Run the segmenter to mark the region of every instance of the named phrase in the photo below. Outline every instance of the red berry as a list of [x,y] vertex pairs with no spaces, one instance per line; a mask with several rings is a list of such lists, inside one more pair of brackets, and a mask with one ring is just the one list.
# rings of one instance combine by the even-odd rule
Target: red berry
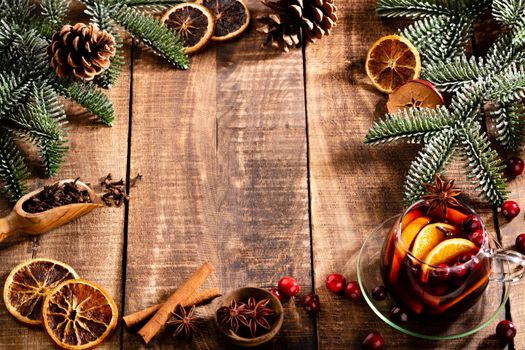
[[335,293],[339,293],[343,291],[345,287],[346,283],[346,281],[343,275],[338,274],[334,273],[327,276],[326,281],[326,286],[331,292]]
[[467,216],[467,217],[463,222],[463,227],[465,231],[470,232],[477,231],[475,230],[481,229],[481,223],[478,217],[479,216],[473,215],[475,214],[471,214]]
[[524,162],[521,158],[515,157],[511,157],[507,162],[507,174],[512,177],[515,177],[520,175],[523,173],[525,166]]
[[432,278],[436,279],[438,281],[446,281],[449,279],[450,275],[450,269],[448,265],[442,263],[437,266],[437,268],[432,270]]
[[270,290],[271,294],[273,294],[278,300],[282,302],[282,298],[283,299],[280,291],[278,290],[280,289],[275,288],[271,288]]
[[398,307],[394,306],[391,310],[390,314],[390,318],[397,324],[399,325],[403,325],[407,323],[409,319],[409,317],[407,313],[402,309]]
[[501,211],[504,217],[505,217],[509,220],[514,218],[519,215],[520,211],[519,204],[514,201],[506,201],[502,204],[501,209]]
[[521,233],[523,234],[518,235],[516,239],[515,244],[517,249],[520,253],[525,254],[525,233]]
[[497,335],[502,341],[509,342],[516,336],[517,331],[512,322],[508,320],[501,320],[503,321],[499,322],[496,328],[496,333]]
[[353,301],[357,301],[361,299],[362,297],[362,292],[357,281],[351,281],[350,283],[349,281],[345,288],[345,296]]
[[481,228],[477,230],[469,233],[468,238],[471,241],[478,246],[481,247],[484,241],[484,234]]
[[369,333],[364,339],[362,343],[362,348],[365,350],[382,350],[384,347],[384,342],[383,338],[379,332],[375,331]]
[[451,269],[451,271],[454,277],[458,278],[462,278],[463,277],[467,274],[468,270],[464,263],[457,261]]
[[278,283],[278,287],[280,292],[286,296],[289,297],[293,297],[297,295],[300,291],[300,286],[297,281],[293,278],[288,276],[284,276]]
[[304,310],[310,314],[313,314],[319,312],[321,307],[320,302],[319,296],[315,294],[305,295],[302,301],[302,303]]
[[378,286],[374,287],[371,293],[372,297],[377,301],[381,301],[386,299],[387,295],[385,287],[381,285],[382,286]]

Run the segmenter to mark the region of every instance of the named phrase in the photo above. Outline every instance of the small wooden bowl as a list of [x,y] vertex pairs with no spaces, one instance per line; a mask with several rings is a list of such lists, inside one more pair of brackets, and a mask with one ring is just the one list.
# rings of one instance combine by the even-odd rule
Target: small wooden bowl
[[[284,315],[283,308],[281,303],[273,294],[266,290],[253,287],[243,287],[235,290],[220,298],[218,302],[215,314],[215,322],[217,327],[224,336],[233,344],[244,347],[252,347],[260,345],[269,341],[277,335],[283,325]],[[265,299],[270,299],[269,307],[271,307],[277,314],[276,318],[273,322],[272,327],[267,333],[254,338],[245,338],[225,329],[219,324],[217,312],[220,307],[229,306],[233,299],[246,302],[250,296],[258,300]]]

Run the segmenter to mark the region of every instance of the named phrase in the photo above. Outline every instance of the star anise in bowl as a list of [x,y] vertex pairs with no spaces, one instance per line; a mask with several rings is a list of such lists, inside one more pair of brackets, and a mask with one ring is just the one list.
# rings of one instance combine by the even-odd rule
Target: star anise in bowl
[[273,338],[278,332],[282,324],[283,318],[283,312],[281,302],[267,290],[256,288],[241,288],[232,292],[224,297],[216,313],[216,323],[223,334],[234,344],[244,346],[253,346],[261,344]]

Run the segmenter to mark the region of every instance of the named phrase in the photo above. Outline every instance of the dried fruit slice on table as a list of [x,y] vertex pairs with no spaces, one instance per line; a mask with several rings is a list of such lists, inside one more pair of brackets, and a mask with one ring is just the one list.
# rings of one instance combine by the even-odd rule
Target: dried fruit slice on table
[[204,6],[192,3],[184,3],[173,7],[164,14],[161,20],[167,27],[172,29],[180,35],[184,42],[186,51],[189,54],[195,53],[204,47],[212,37],[214,30],[214,18],[210,11]]
[[62,348],[74,350],[89,349],[101,343],[109,336],[116,326],[118,317],[118,312],[116,304],[106,291],[92,282],[78,279],[66,281],[55,288],[45,299],[42,310],[42,317],[45,329],[55,343]]
[[397,35],[390,35],[381,38],[373,44],[368,52],[365,66],[367,74],[374,86],[381,91],[387,93],[391,93],[408,81],[418,79],[421,73],[421,58],[416,48],[407,39]]
[[248,27],[250,20],[250,13],[243,0],[197,0],[196,3],[201,4],[210,10],[215,19],[215,30],[211,40],[218,41],[225,41],[239,36]]
[[397,113],[398,111],[402,111],[409,108],[427,108],[434,109],[438,106],[444,104],[444,100],[441,94],[433,85],[433,84],[425,80],[412,80],[399,87],[389,97],[387,104],[387,111],[390,113]]
[[49,259],[33,259],[16,266],[11,272],[7,278],[4,288],[3,298],[8,311],[18,320],[28,325],[36,326],[42,324],[42,305],[45,297],[51,290],[66,280],[79,278],[78,274],[69,266],[61,262]]

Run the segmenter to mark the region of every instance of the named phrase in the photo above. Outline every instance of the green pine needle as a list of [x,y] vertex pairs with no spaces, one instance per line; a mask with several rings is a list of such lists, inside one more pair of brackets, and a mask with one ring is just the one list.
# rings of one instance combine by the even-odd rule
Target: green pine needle
[[525,126],[525,107],[521,101],[497,106],[495,110],[490,111],[489,115],[496,130],[496,137],[503,147],[514,151],[518,151],[524,140]]
[[0,126],[0,183],[1,187],[0,192],[4,194],[10,202],[14,203],[27,192],[27,185],[26,181],[29,179],[30,173],[24,162],[24,159],[20,151],[13,141],[13,137],[4,127]]

